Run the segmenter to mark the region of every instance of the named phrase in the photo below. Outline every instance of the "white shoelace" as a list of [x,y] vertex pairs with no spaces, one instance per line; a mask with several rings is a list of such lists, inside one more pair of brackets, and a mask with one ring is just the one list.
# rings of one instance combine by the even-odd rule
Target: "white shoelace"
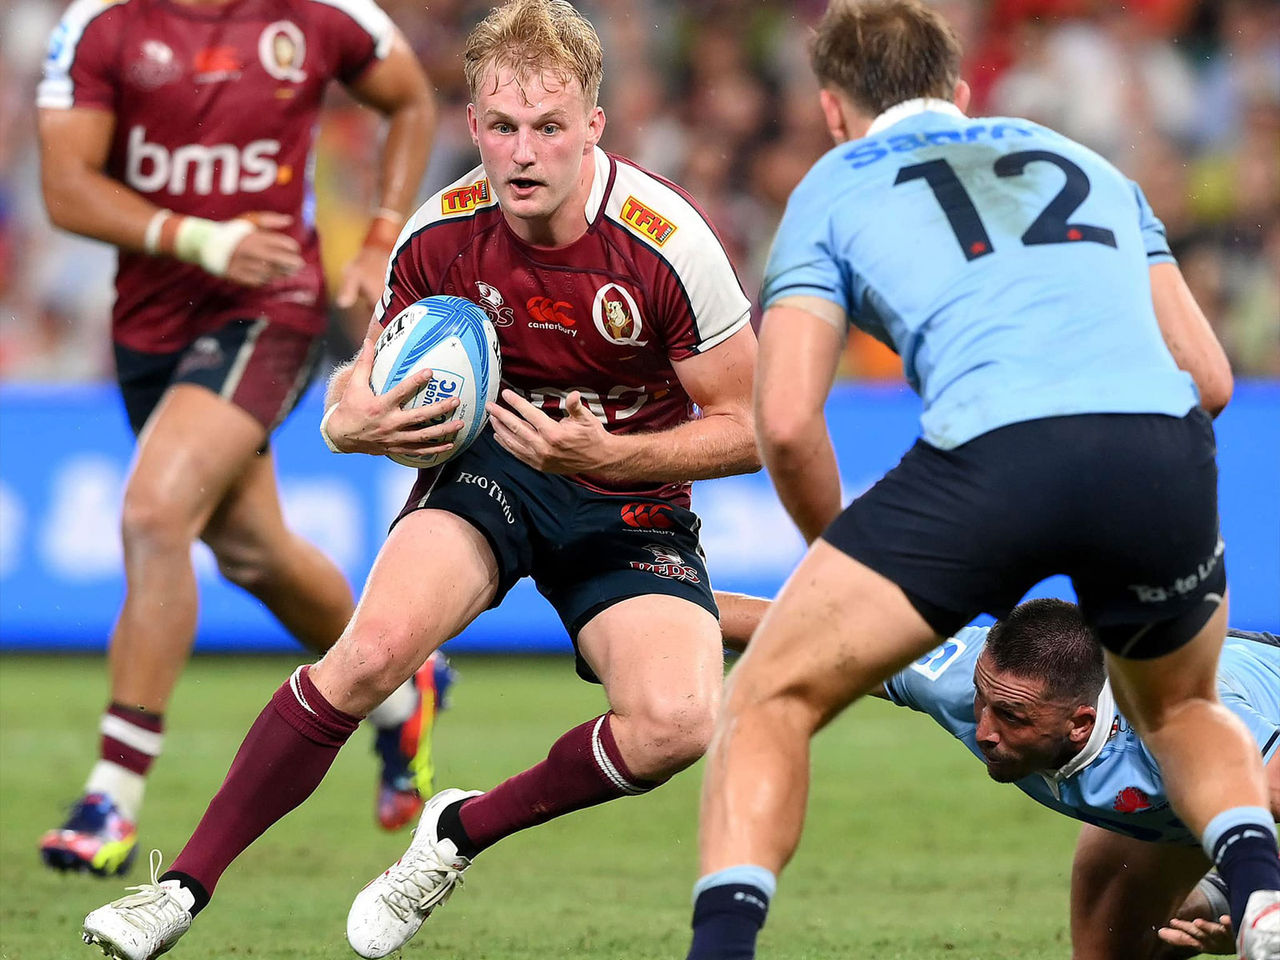
[[125,888],[138,892],[115,901],[112,905],[122,919],[145,934],[163,937],[180,923],[186,913],[185,909],[159,881],[159,872],[163,854],[157,849],[152,849],[149,860],[151,882]]
[[391,889],[379,897],[400,922],[408,922],[413,915],[426,913],[435,906],[446,901],[456,887],[463,885],[462,871],[470,862],[461,857],[462,867],[454,867],[443,858],[433,844],[424,849],[410,853],[388,870],[385,878]]

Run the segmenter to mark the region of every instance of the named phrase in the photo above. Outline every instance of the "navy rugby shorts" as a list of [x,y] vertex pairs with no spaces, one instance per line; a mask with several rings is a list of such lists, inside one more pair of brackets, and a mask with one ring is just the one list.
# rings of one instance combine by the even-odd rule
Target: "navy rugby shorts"
[[159,354],[137,351],[115,343],[114,349],[118,382],[132,431],[137,436],[169,387],[181,382],[203,386],[245,410],[272,433],[293,409],[310,382],[323,355],[323,337],[306,333],[259,318],[235,320],[203,335],[178,350]]
[[[718,616],[699,539],[700,520],[692,511],[662,499],[597,492],[561,476],[544,473],[525,464],[500,446],[488,427],[468,449],[439,468],[422,470],[397,521],[417,509],[441,509],[465,519],[486,537],[496,559],[500,578],[491,606],[495,608],[519,579],[529,575],[557,612],[576,648],[580,629],[602,610],[631,597],[657,594],[681,597]],[[579,653],[576,668],[583,679],[599,682]]]
[[940,635],[950,635],[981,612],[1003,617],[1038,581],[1059,572],[1072,578],[1083,613],[1112,653],[1139,660],[1164,655],[1192,639],[1225,596],[1226,575],[1218,522],[1216,450],[1210,417],[1198,407],[1182,418],[1152,414],[1088,414],[1032,420],[995,429],[951,450],[940,450],[919,439],[894,469],[845,509],[822,535],[830,544],[900,585],[916,609]]

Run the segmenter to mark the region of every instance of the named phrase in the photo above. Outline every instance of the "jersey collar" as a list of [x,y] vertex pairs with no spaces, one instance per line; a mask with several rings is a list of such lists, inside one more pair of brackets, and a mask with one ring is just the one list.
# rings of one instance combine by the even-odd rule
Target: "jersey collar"
[[1057,796],[1058,784],[1074,775],[1092,763],[1099,755],[1111,736],[1118,716],[1113,692],[1107,679],[1100,690],[1096,704],[1096,712],[1095,725],[1089,739],[1082,750],[1066,764],[1056,771],[1040,773]]
[[937,98],[918,98],[902,102],[891,107],[876,117],[864,136],[870,136],[881,132],[891,126],[911,116],[926,112],[940,112],[963,118],[965,114],[952,102]]
[[604,202],[610,183],[610,170],[611,160],[605,151],[598,146],[593,147],[595,168],[593,182],[586,201],[585,210],[585,217],[588,224],[594,224]]

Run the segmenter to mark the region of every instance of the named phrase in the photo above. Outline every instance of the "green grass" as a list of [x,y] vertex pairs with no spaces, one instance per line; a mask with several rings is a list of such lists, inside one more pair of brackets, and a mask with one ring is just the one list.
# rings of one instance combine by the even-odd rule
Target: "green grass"
[[[799,854],[785,875],[762,940],[762,956],[776,960],[847,957],[880,960],[995,960],[1067,957],[1066,896],[1074,825],[1035,806],[1014,789],[991,784],[978,763],[929,720],[882,702],[869,702],[843,717],[817,740],[807,832]],[[35,845],[41,832],[57,823],[96,755],[96,720],[105,696],[105,675],[99,659],[0,658],[0,960],[96,956],[77,940],[82,915],[144,879],[146,850],[157,846],[168,859],[177,853],[221,780],[245,729],[293,664],[282,659],[195,659],[183,679],[168,721],[168,745],[149,786],[140,859],[128,881],[57,875],[40,866]],[[695,875],[696,805],[700,765],[653,794],[585,811],[509,839],[483,855],[460,892],[403,951],[403,960],[551,958],[683,958],[687,946],[690,886]],[[243,855],[224,877],[213,903],[173,953],[175,960],[350,958],[343,927],[351,898],[364,883],[398,856],[409,838],[379,832],[372,817],[374,766],[368,732],[361,730],[313,797]],[[600,691],[576,680],[568,660],[456,658],[463,680],[438,730],[439,785],[484,788],[540,759],[558,734],[602,710]]]

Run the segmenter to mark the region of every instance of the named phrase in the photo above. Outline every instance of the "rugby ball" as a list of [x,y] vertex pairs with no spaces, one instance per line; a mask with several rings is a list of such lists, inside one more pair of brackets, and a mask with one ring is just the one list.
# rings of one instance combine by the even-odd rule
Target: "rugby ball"
[[456,397],[462,402],[454,412],[430,421],[434,423],[455,419],[464,422],[448,452],[428,457],[389,455],[396,462],[415,468],[435,467],[458,455],[474,441],[487,422],[486,404],[496,399],[502,373],[496,331],[484,310],[467,299],[449,296],[432,296],[406,307],[385,327],[376,344],[370,385],[375,394],[382,395],[416,372],[430,368],[433,378],[401,406],[408,410]]

